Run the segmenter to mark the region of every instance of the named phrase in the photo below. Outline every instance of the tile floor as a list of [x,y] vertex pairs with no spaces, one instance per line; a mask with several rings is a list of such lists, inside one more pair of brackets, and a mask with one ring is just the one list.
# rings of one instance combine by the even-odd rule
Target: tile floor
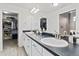
[[16,40],[4,40],[4,47],[3,51],[0,51],[0,56],[26,56],[26,54],[24,50],[24,48],[18,47],[17,42]]

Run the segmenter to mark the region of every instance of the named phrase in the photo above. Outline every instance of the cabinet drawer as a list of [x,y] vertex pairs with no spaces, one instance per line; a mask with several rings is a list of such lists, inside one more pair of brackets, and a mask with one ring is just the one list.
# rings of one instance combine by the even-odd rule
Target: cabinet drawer
[[26,45],[30,45],[31,43],[31,39],[30,38],[26,36],[24,40],[25,44]]
[[31,55],[31,39],[29,38],[25,38],[24,45],[24,47],[28,55]]
[[26,46],[24,47],[27,54],[30,55],[31,55],[31,47],[30,46]]
[[37,49],[36,50],[36,46],[32,45],[32,56],[41,56],[41,55]]
[[37,43],[33,41],[32,42],[32,46],[34,46],[37,51],[42,55],[43,48]]

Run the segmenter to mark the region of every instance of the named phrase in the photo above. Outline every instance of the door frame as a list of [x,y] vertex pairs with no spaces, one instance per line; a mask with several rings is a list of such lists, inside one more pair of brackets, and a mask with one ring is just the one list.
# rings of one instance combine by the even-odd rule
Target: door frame
[[[1,13],[1,20],[2,30],[2,34],[0,35],[2,35],[1,39],[2,37],[1,41],[2,39],[2,47],[1,51],[3,51],[4,44],[3,39],[3,12],[8,10],[2,10]],[[18,18],[17,23],[17,29],[18,31],[17,30],[18,35],[16,36],[19,36],[19,25],[18,27],[19,23],[19,13],[12,11],[7,11],[10,12],[17,14],[17,20]],[[17,44],[19,47],[18,43],[19,41],[19,37],[17,37]]]

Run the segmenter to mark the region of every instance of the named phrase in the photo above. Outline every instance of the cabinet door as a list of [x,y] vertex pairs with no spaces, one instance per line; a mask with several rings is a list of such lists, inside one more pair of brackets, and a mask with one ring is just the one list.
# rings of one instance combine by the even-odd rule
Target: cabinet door
[[37,43],[33,41],[32,42],[39,53],[42,55],[43,51],[43,47],[41,46]]
[[22,41],[24,47],[25,43],[26,36],[27,35],[23,34],[23,43]]
[[35,46],[32,46],[32,56],[41,56],[39,52],[36,50]]
[[45,49],[43,47],[43,56],[55,56],[49,52]]
[[[42,48],[39,48],[38,47],[34,41],[32,41],[32,56],[42,56],[42,53],[39,52],[43,50],[40,49]],[[41,50],[39,51],[38,49],[39,49]]]
[[31,55],[31,39],[27,37],[25,39],[24,47],[28,55]]

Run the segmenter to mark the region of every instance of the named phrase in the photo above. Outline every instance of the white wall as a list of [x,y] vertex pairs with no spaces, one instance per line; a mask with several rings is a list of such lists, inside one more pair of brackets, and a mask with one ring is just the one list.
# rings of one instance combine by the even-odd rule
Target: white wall
[[[19,16],[18,21],[18,28],[19,32],[18,30],[19,37],[17,38],[19,38],[18,43],[19,46],[21,47],[23,43],[23,35],[22,31],[25,30],[37,29],[40,30],[40,17],[45,17],[49,20],[51,20],[49,21],[48,22],[48,27],[49,25],[48,29],[52,27],[53,29],[52,25],[49,24],[52,23],[51,21],[53,21],[57,22],[56,21],[52,19],[52,14],[48,13],[41,13],[41,11],[36,14],[31,14],[28,10],[27,8],[21,8],[20,6],[16,6],[12,4],[0,4],[0,33],[1,31],[0,38],[0,47],[1,51],[3,47],[2,43],[3,45],[2,34],[2,15],[1,15],[3,11],[13,12],[18,13]],[[56,24],[54,24],[54,22],[53,23],[53,26],[56,26]],[[51,28],[50,31],[52,31]],[[54,30],[56,29],[55,27]]]
[[[42,17],[46,17],[47,19],[48,28],[47,26],[48,30],[47,31],[52,33],[56,32],[55,31],[59,33],[59,14],[61,14],[65,12],[69,12],[68,11],[76,9],[76,31],[79,32],[79,7],[78,6],[79,4],[71,4],[67,6],[59,9],[55,11],[50,12],[52,11],[48,12],[45,13],[41,12],[41,9],[38,13],[34,14],[31,14],[26,11],[27,13],[26,15],[25,11],[22,12],[20,16],[23,16],[19,19],[22,19],[18,22],[22,24],[19,24],[19,33],[20,31],[19,36],[20,41],[22,41],[22,30],[33,29],[39,29],[40,31],[40,18]],[[20,42],[20,46],[22,43],[22,42]],[[23,18],[23,22],[22,20]]]
[[[32,29],[36,29],[40,30],[40,18],[43,17],[47,18],[47,32],[53,33],[56,29],[58,32],[58,25],[57,27],[58,23],[58,22],[55,17],[57,17],[57,15],[53,13],[49,12],[45,13],[41,13],[41,11],[36,14],[33,14],[32,17],[32,21],[31,19],[32,23]],[[35,24],[33,26],[33,21]],[[54,18],[55,18],[55,19],[54,20]]]
[[[26,9],[28,8],[22,8],[19,6],[17,6],[9,4],[0,4],[0,32],[3,32],[2,31],[2,25],[1,20],[2,22],[1,15],[2,11],[4,10],[18,13],[19,15],[18,27],[19,29],[19,36],[18,45],[21,47],[23,43],[23,35],[22,31],[24,30],[33,29],[40,29],[40,17],[46,17],[47,19],[48,26],[48,30],[46,31],[53,33],[56,31],[59,32],[59,14],[66,12],[71,10],[76,9],[76,18],[77,16],[76,21],[77,19],[76,24],[76,31],[78,31],[79,33],[79,7],[78,6],[79,4],[75,4],[75,5],[72,4],[66,7],[59,9],[55,11],[49,12],[44,13],[40,11],[36,14],[32,14]],[[2,34],[0,33],[0,50],[2,50]]]
[[42,17],[46,17],[47,18],[48,30],[47,31],[52,33],[56,32],[55,31],[59,33],[59,14],[61,14],[65,12],[69,12],[68,11],[76,9],[76,31],[79,32],[79,7],[78,6],[79,4],[71,4],[67,6],[59,9],[55,11],[50,12],[52,11],[48,12],[43,12],[45,13],[41,12],[41,9],[38,13],[34,14],[29,13],[29,11],[25,10],[28,8],[20,10],[19,13],[19,20],[20,18],[19,23],[19,45],[22,45],[22,37],[23,39],[22,35],[22,33],[23,35],[22,30],[33,29],[39,29],[40,31],[40,18]]
[[[59,33],[59,14],[61,14],[72,10],[76,9],[76,31],[79,32],[79,7],[78,6],[79,4],[73,3],[75,4],[71,4],[67,6],[66,6],[55,11],[50,12],[52,11],[44,13],[42,12],[41,14],[41,11],[38,13],[34,15],[32,15],[34,19],[34,20],[38,20],[38,23],[36,24],[40,25],[38,24],[41,16],[42,18],[43,16],[47,18],[48,24],[48,30],[47,31],[52,33],[56,32],[55,31]],[[39,28],[40,28],[40,27],[39,26]]]
[[21,48],[22,44],[23,39],[22,41],[23,38],[22,35],[22,31],[25,27],[23,23],[26,21],[28,16],[27,15],[29,14],[27,10],[28,9],[19,8],[21,7],[14,6],[10,4],[0,4],[0,50],[4,49],[3,48],[3,44],[2,35],[2,12],[5,11],[18,13],[19,17],[18,18],[18,27],[19,33],[18,31],[19,36],[18,39],[19,37],[18,44]]
[[51,20],[47,21],[49,22],[48,28],[49,26],[49,31],[51,32],[52,30],[52,33],[55,29],[59,34],[59,14],[61,14],[69,11],[72,10],[76,9],[76,31],[79,32],[79,6],[78,8],[79,4],[72,4],[70,5],[69,5],[60,9],[58,9],[58,10],[53,12],[49,15],[52,15],[50,16]]
[[1,15],[3,11],[13,12],[18,13],[19,18],[18,19],[18,35],[19,33],[18,39],[19,37],[18,41],[18,45],[21,47],[23,43],[23,35],[22,31],[25,30],[38,29],[40,29],[40,17],[44,16],[47,17],[48,16],[46,12],[45,15],[43,12],[43,14],[40,12],[36,14],[31,14],[30,11],[29,12],[27,8],[22,8],[22,7],[11,4],[0,4],[0,33],[1,31],[0,36],[0,50],[4,49],[3,48],[3,44],[2,35],[2,15]]

